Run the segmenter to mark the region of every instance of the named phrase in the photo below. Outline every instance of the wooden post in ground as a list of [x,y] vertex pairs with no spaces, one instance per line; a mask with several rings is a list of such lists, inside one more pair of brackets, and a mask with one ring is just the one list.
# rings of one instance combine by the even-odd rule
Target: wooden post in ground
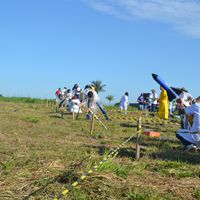
[[76,120],[78,120],[80,111],[81,110],[79,106],[78,112],[76,116]]
[[73,123],[75,119],[75,115],[74,108],[72,113]]
[[94,123],[95,115],[93,112],[92,117],[90,129],[90,134],[92,135],[94,127]]
[[148,109],[146,109],[145,112],[145,116],[148,117],[149,113],[148,114]]
[[61,112],[61,118],[64,119],[64,114],[62,109]]
[[136,160],[139,160],[140,158],[140,132],[139,131],[141,130],[142,126],[142,119],[140,116],[138,119],[137,125],[137,129],[136,144]]

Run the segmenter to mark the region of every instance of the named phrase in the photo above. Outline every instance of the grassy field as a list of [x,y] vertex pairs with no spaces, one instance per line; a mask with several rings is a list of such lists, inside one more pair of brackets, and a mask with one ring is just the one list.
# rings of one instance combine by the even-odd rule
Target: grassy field
[[46,101],[42,102],[36,102],[6,101],[0,100],[0,199],[3,200],[28,199],[51,199],[53,195],[59,194],[80,177],[82,173],[89,170],[113,149],[117,148],[118,146],[130,137],[136,134],[137,124],[138,117],[142,117],[143,126],[143,130],[152,130],[161,132],[161,138],[151,138],[141,135],[141,160],[135,160],[135,144],[136,140],[135,135],[132,140],[122,147],[117,155],[101,165],[96,171],[91,174],[79,185],[70,192],[64,199],[79,200],[148,200],[146,199],[159,200],[200,199],[200,152],[188,152],[184,151],[180,143],[175,137],[175,132],[179,127],[179,121],[172,119],[166,122],[151,116],[137,112],[132,112],[127,115],[123,115],[115,109],[109,108],[109,114],[113,121],[106,121],[101,118],[108,128],[106,131],[96,120],[93,135],[89,134],[90,126],[90,122],[85,120],[84,114],[80,115],[78,120],[72,121],[72,115],[65,113],[62,119],[60,114],[55,112],[55,108],[46,105]]

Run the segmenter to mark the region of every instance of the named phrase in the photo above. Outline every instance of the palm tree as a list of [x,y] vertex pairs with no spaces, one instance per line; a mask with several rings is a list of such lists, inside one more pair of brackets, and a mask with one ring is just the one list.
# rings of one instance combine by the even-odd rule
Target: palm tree
[[94,86],[95,90],[97,93],[102,92],[106,91],[104,89],[104,88],[106,85],[101,83],[103,82],[99,80],[95,80],[97,81],[91,81],[92,85]]
[[109,101],[110,105],[111,103],[114,99],[114,96],[110,95],[109,95],[105,98]]

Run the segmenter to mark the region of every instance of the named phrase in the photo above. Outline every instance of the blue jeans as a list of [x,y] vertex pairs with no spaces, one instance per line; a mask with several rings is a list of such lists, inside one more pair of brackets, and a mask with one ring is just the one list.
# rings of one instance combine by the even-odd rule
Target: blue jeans
[[156,106],[158,105],[154,104],[151,104],[151,112],[156,112]]
[[189,120],[187,115],[180,114],[182,115],[180,115],[181,121],[181,129],[189,129]]
[[143,110],[144,109],[144,105],[143,104],[139,104],[139,110]]
[[109,119],[109,118],[105,109],[102,103],[100,102],[102,101],[97,101],[96,103],[99,108],[107,120]]

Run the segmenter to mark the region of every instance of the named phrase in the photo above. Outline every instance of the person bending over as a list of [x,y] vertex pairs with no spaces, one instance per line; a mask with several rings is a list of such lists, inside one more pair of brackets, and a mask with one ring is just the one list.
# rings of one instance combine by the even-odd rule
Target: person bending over
[[107,119],[105,120],[110,120],[107,113],[100,100],[100,98],[96,92],[96,91],[93,90],[89,88],[86,88],[87,92],[85,95],[85,99],[84,100],[81,104],[81,106],[84,105],[86,105],[87,109],[86,113],[87,112],[88,113],[87,117],[89,120],[90,116],[89,114],[91,110],[95,109],[95,107],[98,107],[101,111],[105,117]]

